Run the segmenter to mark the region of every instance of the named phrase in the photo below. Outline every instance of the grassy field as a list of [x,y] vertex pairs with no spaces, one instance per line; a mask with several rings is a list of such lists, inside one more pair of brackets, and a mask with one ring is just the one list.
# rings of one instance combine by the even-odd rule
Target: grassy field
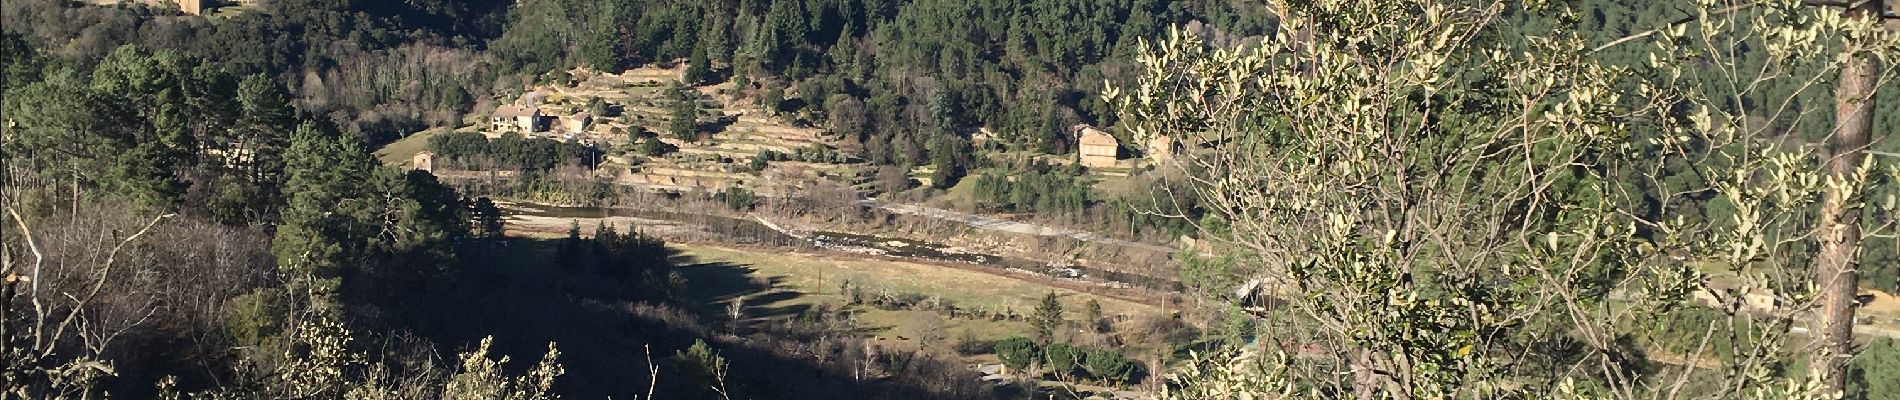
[[443,129],[433,129],[414,134],[391,143],[375,151],[376,157],[387,165],[406,166],[414,155],[428,148],[428,139],[447,130]]
[[[675,263],[694,285],[693,290],[703,293],[733,293],[754,279],[772,281],[775,291],[748,295],[748,309],[757,317],[785,318],[823,302],[835,308],[846,303],[838,288],[846,279],[870,292],[915,293],[942,298],[966,309],[1010,310],[1028,316],[1044,296],[1053,290],[1062,301],[1067,320],[1082,320],[1084,305],[1091,298],[1101,303],[1105,316],[1123,315],[1132,317],[1157,311],[1151,306],[972,271],[897,261],[848,259],[809,254],[742,250],[708,246],[670,244],[680,252]],[[940,313],[929,311],[892,311],[860,306],[859,320],[885,340],[912,341],[932,330],[952,339],[966,332],[980,339],[989,340],[1028,334],[1030,327],[1024,322],[942,318]],[[732,296],[694,296],[706,300],[703,312],[718,312]]]

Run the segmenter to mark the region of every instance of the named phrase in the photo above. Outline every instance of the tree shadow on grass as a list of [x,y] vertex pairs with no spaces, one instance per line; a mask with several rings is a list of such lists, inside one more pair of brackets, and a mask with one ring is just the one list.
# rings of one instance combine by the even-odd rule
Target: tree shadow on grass
[[780,290],[746,297],[745,301],[747,305],[745,316],[756,319],[769,319],[799,315],[812,309],[812,305],[802,303],[782,304],[805,296],[803,293],[786,290]]
[[[462,261],[449,276],[417,290],[387,294],[379,306],[392,330],[407,332],[434,342],[443,362],[454,363],[454,355],[474,347],[483,337],[494,337],[491,358],[509,357],[509,372],[521,373],[542,357],[551,341],[558,344],[566,374],[557,380],[557,390],[570,398],[589,399],[646,397],[650,360],[661,370],[656,398],[678,398],[694,390],[674,368],[673,355],[700,340],[710,341],[731,364],[730,385],[745,395],[733,398],[893,398],[916,399],[987,398],[993,393],[937,389],[886,379],[866,381],[835,372],[836,368],[768,349],[785,346],[790,342],[763,337],[720,336],[704,316],[719,314],[728,300],[744,295],[757,306],[753,315],[797,315],[806,311],[805,305],[767,306],[797,299],[800,293],[768,290],[781,282],[751,280],[755,269],[745,265],[714,263],[654,267],[685,274],[686,280],[676,299],[655,299],[661,295],[627,278],[604,277],[593,272],[564,269],[553,260],[559,240],[510,239],[507,246],[480,244],[465,246],[459,255]],[[939,372],[939,379],[962,380]]]

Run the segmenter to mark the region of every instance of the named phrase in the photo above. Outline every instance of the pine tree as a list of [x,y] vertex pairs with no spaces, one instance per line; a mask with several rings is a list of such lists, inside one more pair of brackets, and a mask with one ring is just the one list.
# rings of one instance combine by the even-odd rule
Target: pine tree
[[578,269],[578,264],[581,259],[581,253],[584,241],[581,235],[581,230],[578,220],[571,220],[567,236],[560,241],[557,253],[557,264],[564,269],[571,270]]
[[46,63],[45,59],[27,43],[21,35],[14,33],[11,29],[0,33],[0,94],[17,86],[24,86],[42,79],[43,68]]
[[1050,291],[1042,300],[1029,319],[1037,342],[1046,344],[1053,341],[1055,331],[1063,321],[1062,316],[1063,308],[1056,293]]
[[791,66],[797,55],[805,44],[805,36],[809,31],[802,1],[774,1],[765,19],[762,34],[760,59],[763,65],[769,70],[782,71]]
[[696,56],[704,56],[709,62],[731,63],[735,45],[733,36],[734,28],[733,19],[734,15],[726,10],[721,10],[717,8],[708,8],[706,13],[709,23],[702,25],[698,42],[695,50]]
[[369,222],[376,212],[367,195],[364,177],[370,176],[376,165],[368,153],[348,135],[331,136],[318,130],[314,125],[306,123],[296,130],[285,153],[283,194],[288,200],[271,247],[279,269],[291,278],[295,290],[305,291],[319,310],[333,307],[343,268],[361,261],[372,229]]
[[710,73],[710,65],[707,54],[707,50],[703,47],[696,47],[692,52],[686,69],[684,73],[684,79],[688,85],[697,85],[704,84]]
[[503,226],[499,209],[489,197],[481,197],[476,199],[471,208],[471,212],[479,237],[488,238],[498,238],[502,236]]
[[697,123],[697,103],[686,89],[682,89],[675,93],[668,129],[673,136],[682,140],[692,141],[697,139],[698,134]]
[[682,379],[680,384],[688,398],[716,399],[724,397],[720,394],[725,390],[725,380],[728,364],[725,358],[721,356],[703,340],[695,340],[694,344],[684,351],[675,352],[675,367]]
[[287,94],[283,88],[264,74],[254,74],[243,79],[238,88],[237,99],[240,107],[236,138],[237,142],[228,144],[227,155],[238,161],[237,165],[249,174],[254,182],[268,183],[284,172],[284,152],[290,141],[289,133],[295,121]]

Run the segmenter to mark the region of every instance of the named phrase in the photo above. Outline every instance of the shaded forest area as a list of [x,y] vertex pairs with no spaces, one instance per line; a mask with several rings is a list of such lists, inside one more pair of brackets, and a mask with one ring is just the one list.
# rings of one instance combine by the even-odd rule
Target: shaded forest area
[[[239,79],[187,54],[122,46],[83,73],[42,55],[11,34],[0,38],[6,71],[6,176],[5,285],[0,293],[0,389],[10,398],[156,397],[186,393],[199,398],[544,398],[555,393],[587,398],[655,393],[684,398],[713,398],[720,392],[751,398],[837,396],[896,398],[966,398],[990,395],[955,363],[932,355],[868,351],[841,316],[821,316],[827,323],[786,336],[769,329],[740,341],[684,309],[683,287],[692,284],[673,272],[664,242],[635,232],[555,241],[497,239],[499,215],[489,198],[468,199],[423,171],[403,171],[377,163],[360,137],[295,112],[283,87],[261,74]],[[506,359],[533,360],[546,352],[542,362],[527,368],[504,365]]]

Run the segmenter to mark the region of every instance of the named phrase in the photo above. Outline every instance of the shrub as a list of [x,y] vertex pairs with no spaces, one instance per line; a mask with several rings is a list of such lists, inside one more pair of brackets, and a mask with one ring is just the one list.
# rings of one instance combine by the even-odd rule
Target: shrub
[[676,352],[674,359],[676,368],[680,375],[680,383],[689,393],[698,396],[688,396],[699,398],[719,398],[719,391],[723,387],[728,365],[726,359],[715,351],[704,340],[695,340],[694,344],[684,351]]
[[1108,349],[1099,349],[1087,353],[1083,365],[1088,374],[1095,379],[1111,384],[1125,381],[1132,371],[1133,364],[1121,353]]
[[659,156],[677,151],[678,147],[667,143],[656,138],[644,139],[640,144],[640,153],[646,156],[652,157]]
[[980,340],[968,330],[963,330],[958,336],[953,346],[955,351],[961,355],[967,356],[987,353],[995,351],[995,347],[992,343]]
[[1078,368],[1078,362],[1083,356],[1083,352],[1068,343],[1059,342],[1048,345],[1043,352],[1043,363],[1046,369],[1060,379],[1066,380],[1073,376],[1074,371]]
[[756,171],[762,171],[766,168],[771,157],[771,151],[762,151],[761,153],[752,157],[748,165],[751,170]]
[[235,297],[228,301],[225,306],[227,316],[226,331],[238,345],[252,347],[261,345],[268,339],[276,337],[281,333],[285,315],[285,306],[278,289],[264,288],[253,292]]
[[995,343],[994,348],[999,358],[1006,367],[1012,370],[1021,370],[1027,368],[1035,359],[1039,350],[1034,341],[1024,337],[1011,337]]
[[754,207],[756,199],[753,193],[743,188],[733,186],[725,190],[721,195],[728,208],[735,211],[740,211],[749,210]]
[[1096,332],[1105,332],[1109,325],[1105,320],[1101,304],[1095,299],[1091,298],[1085,305],[1085,312],[1084,323],[1088,325],[1090,329]]

